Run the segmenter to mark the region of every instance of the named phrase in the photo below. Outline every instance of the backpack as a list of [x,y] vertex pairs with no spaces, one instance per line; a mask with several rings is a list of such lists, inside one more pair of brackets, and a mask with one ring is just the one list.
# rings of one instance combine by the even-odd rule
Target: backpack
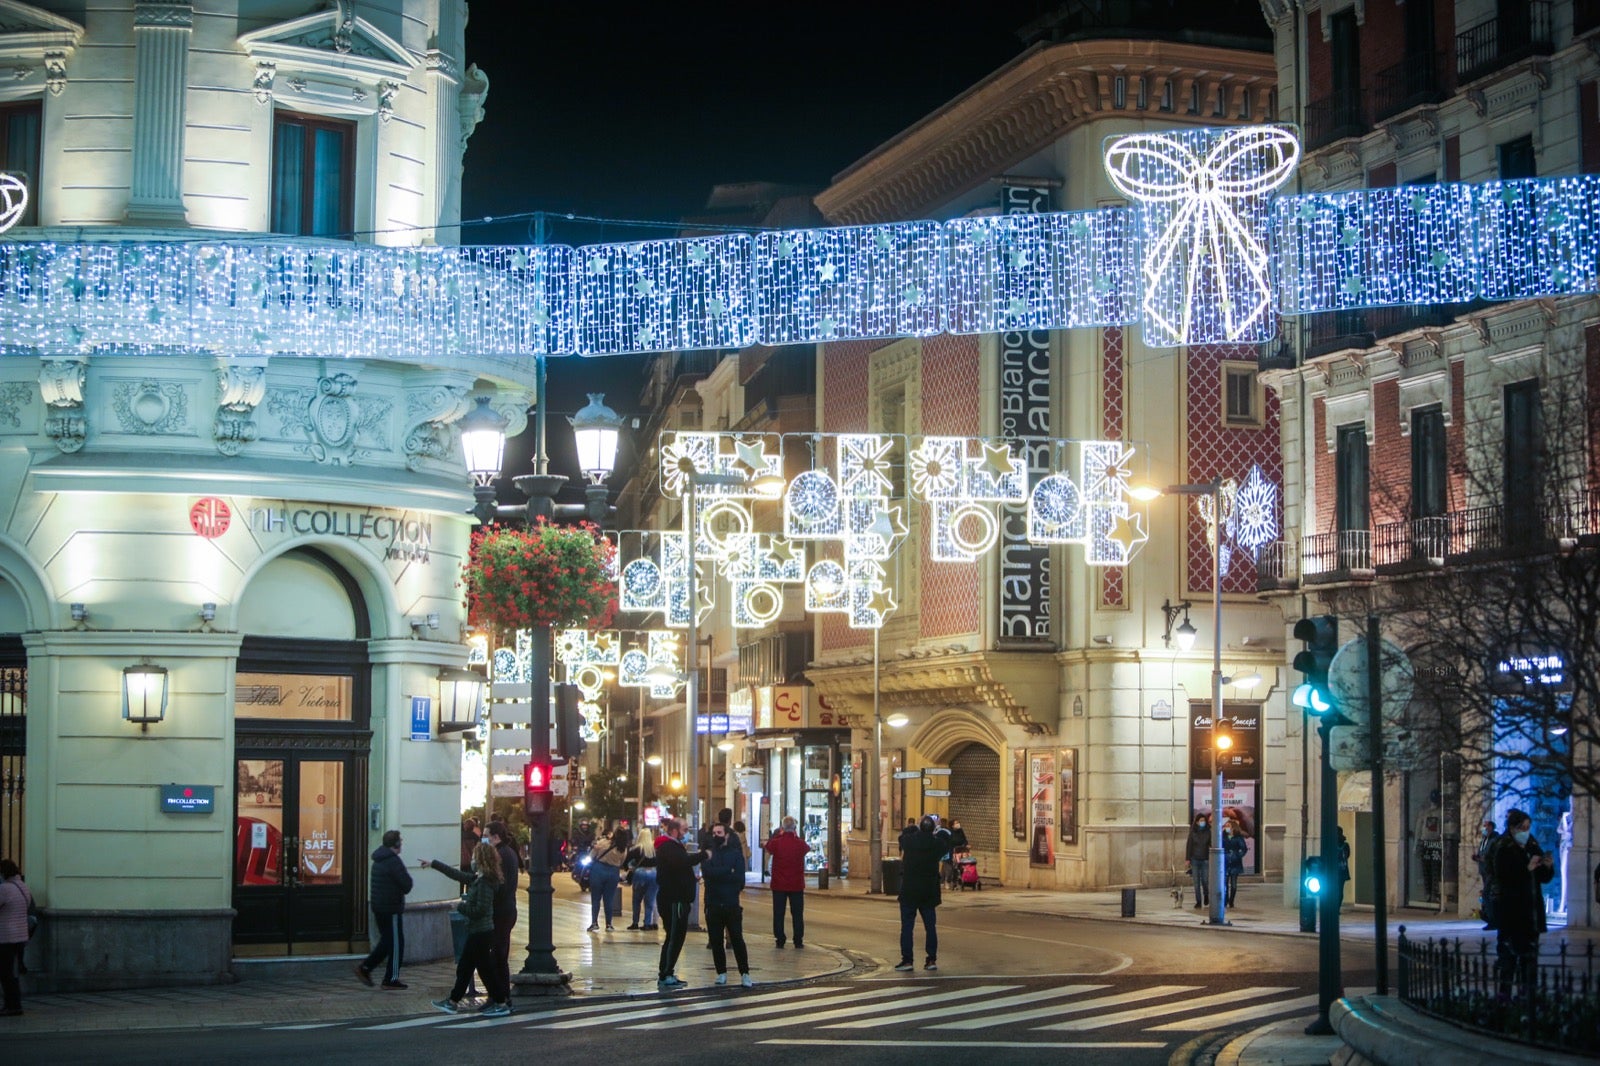
[[1499,894],[1499,888],[1496,871],[1497,861],[1497,854],[1505,838],[1503,834],[1494,838],[1484,850],[1482,859],[1484,874],[1484,894],[1486,898],[1497,898]]

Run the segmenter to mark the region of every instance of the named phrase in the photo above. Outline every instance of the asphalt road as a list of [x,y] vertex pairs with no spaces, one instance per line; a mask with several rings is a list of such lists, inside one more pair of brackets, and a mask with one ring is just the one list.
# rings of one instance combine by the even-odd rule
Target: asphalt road
[[[964,899],[960,907],[941,907],[939,971],[922,971],[922,936],[916,938],[918,969],[909,974],[891,970],[899,955],[897,908],[881,903],[813,897],[807,906],[807,940],[847,951],[858,964],[851,974],[797,985],[715,989],[702,936],[692,933],[679,972],[691,986],[678,994],[521,1002],[509,1018],[486,1019],[437,1013],[295,1025],[15,1036],[1,1044],[7,1063],[319,1063],[336,1061],[526,1063],[531,1055],[555,1055],[575,1063],[621,1061],[704,1062],[709,1058],[759,1063],[1060,1063],[1166,1064],[1181,1049],[1201,1047],[1274,1020],[1315,1012],[1316,948],[1314,941],[1203,927],[1133,925],[1032,915]],[[753,894],[747,906],[751,935],[765,927],[766,898]]]

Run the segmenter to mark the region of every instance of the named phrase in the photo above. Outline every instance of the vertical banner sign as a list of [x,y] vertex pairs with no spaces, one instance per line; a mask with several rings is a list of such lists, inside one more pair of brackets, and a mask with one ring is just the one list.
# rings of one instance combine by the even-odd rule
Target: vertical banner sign
[[[1233,747],[1217,761],[1224,778],[1224,788],[1220,804],[1222,817],[1234,821],[1240,828],[1247,842],[1243,873],[1259,873],[1259,808],[1262,753],[1260,704],[1224,701],[1223,719],[1231,724]],[[1192,793],[1191,825],[1194,815],[1202,811],[1213,812],[1211,705],[1209,701],[1195,701],[1190,704],[1191,731],[1190,742]]]
[[427,741],[431,739],[431,697],[411,697],[411,740],[416,741]]
[[1013,837],[1017,840],[1027,840],[1026,802],[1028,794],[1026,750],[1014,750],[1012,754],[1012,801],[1011,825]]
[[[1036,438],[1023,449],[1030,485],[1050,472],[1050,334],[1048,330],[1007,331],[1000,335],[999,435],[1008,438]],[[1001,507],[999,629],[1001,641],[1045,641],[1051,637],[1049,548],[1028,543],[1026,505]],[[1000,207],[1003,214],[1045,213],[1051,210],[1048,188],[1002,186]]]
[[1029,856],[1030,866],[1051,867],[1055,862],[1056,786],[1056,761],[1053,751],[1029,751],[1030,810],[1032,829]]
[[1058,756],[1059,762],[1060,839],[1063,844],[1075,845],[1077,841],[1077,815],[1076,806],[1077,790],[1076,759],[1077,749],[1061,749]]

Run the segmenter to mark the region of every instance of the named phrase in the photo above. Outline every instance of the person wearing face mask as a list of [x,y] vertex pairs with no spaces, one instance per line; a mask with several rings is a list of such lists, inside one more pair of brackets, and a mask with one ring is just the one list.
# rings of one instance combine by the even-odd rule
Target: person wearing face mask
[[1185,847],[1185,857],[1195,890],[1195,909],[1202,909],[1209,904],[1210,817],[1206,811],[1195,816]]
[[1243,835],[1237,822],[1229,819],[1224,822],[1224,843],[1226,891],[1224,904],[1231,909],[1235,904],[1239,882],[1248,848],[1248,842]]
[[1511,809],[1506,818],[1506,833],[1494,850],[1495,875],[1498,892],[1496,907],[1498,934],[1496,971],[1498,992],[1503,999],[1511,996],[1513,982],[1531,982],[1536,974],[1539,935],[1547,928],[1541,887],[1554,877],[1554,863],[1531,835],[1531,817],[1519,809]]
[[711,847],[702,865],[705,894],[705,911],[716,973],[715,984],[724,985],[727,981],[727,964],[724,936],[734,955],[744,988],[754,987],[750,976],[746,944],[742,934],[741,893],[745,886],[743,855],[739,840],[727,825],[719,822],[711,827]]
[[690,853],[682,842],[686,830],[682,819],[670,819],[663,823],[661,836],[655,841],[657,866],[658,908],[664,935],[659,963],[658,990],[665,992],[681,990],[687,986],[674,972],[682,950],[687,931],[690,904],[695,892],[695,865],[702,862],[706,853],[699,850]]

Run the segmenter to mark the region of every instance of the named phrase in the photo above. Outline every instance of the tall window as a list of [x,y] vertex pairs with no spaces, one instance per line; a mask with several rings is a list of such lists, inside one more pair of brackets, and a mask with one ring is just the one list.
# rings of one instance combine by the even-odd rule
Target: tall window
[[1369,530],[1368,453],[1366,431],[1363,423],[1338,427],[1336,449],[1336,523],[1338,531]]
[[1445,426],[1441,407],[1436,405],[1412,410],[1411,418],[1412,517],[1418,519],[1444,515],[1447,511]]
[[21,176],[28,189],[28,204],[18,224],[24,226],[38,225],[38,191],[40,186],[41,130],[42,105],[36,100],[0,106],[0,169]]
[[1223,363],[1223,421],[1225,425],[1236,427],[1258,427],[1263,424],[1261,390],[1258,377],[1258,366],[1248,363]]
[[1505,180],[1537,177],[1537,164],[1531,135],[1526,135],[1514,140],[1500,144],[1498,148],[1498,171],[1500,179]]
[[1347,103],[1353,112],[1360,95],[1360,56],[1358,30],[1354,12],[1350,10],[1344,10],[1333,15],[1330,20],[1332,73],[1332,88],[1335,96],[1339,101]]
[[355,124],[289,112],[279,112],[275,117],[273,154],[272,231],[301,236],[345,236],[353,231],[353,183]]
[[1503,494],[1508,538],[1530,533],[1535,529],[1543,488],[1543,432],[1542,405],[1538,379],[1533,379],[1506,385],[1503,396],[1504,440]]

